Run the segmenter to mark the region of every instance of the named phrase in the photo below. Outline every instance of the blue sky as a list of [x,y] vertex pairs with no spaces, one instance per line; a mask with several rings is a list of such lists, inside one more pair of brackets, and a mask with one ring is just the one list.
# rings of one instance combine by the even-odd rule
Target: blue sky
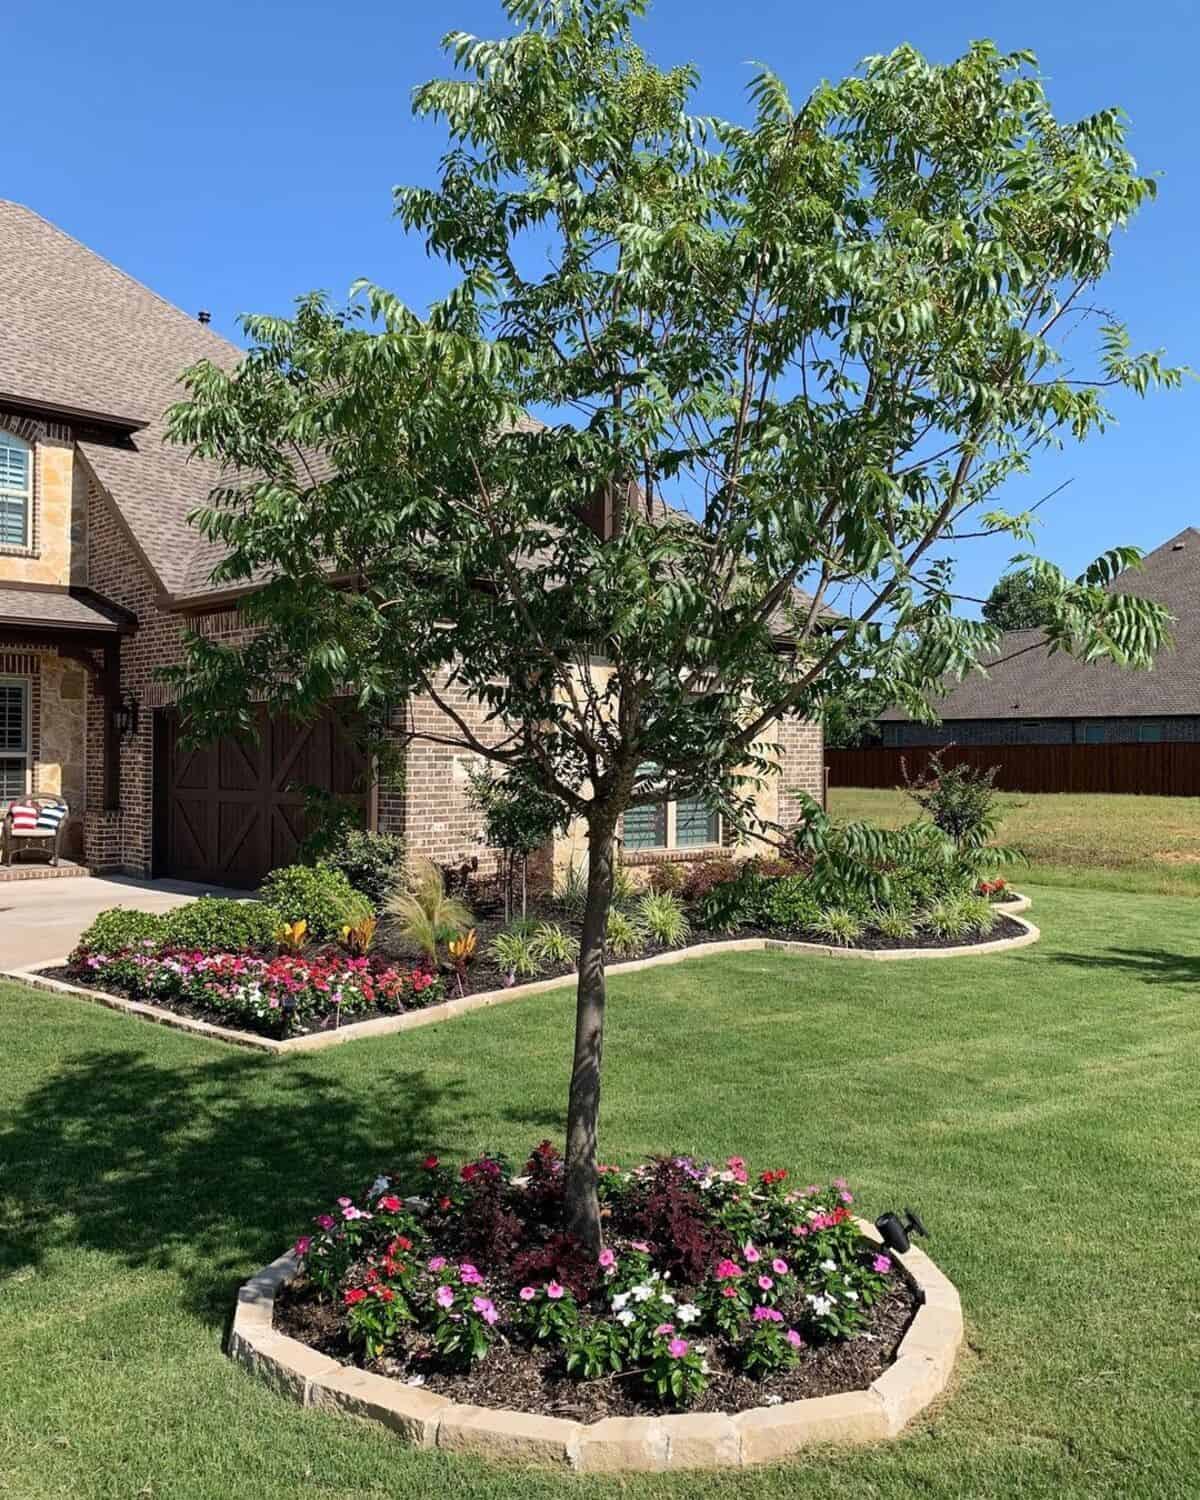
[[[409,113],[409,88],[445,69],[437,42],[451,26],[490,36],[503,30],[503,13],[493,0],[438,0],[429,4],[299,0],[209,0],[202,6],[58,0],[49,37],[45,7],[13,7],[6,19],[5,177],[0,194],[26,203],[185,309],[209,308],[215,326],[232,337],[240,311],[286,312],[294,295],[317,286],[342,296],[355,276],[369,276],[419,307],[443,290],[445,275],[391,219],[390,188],[400,182],[430,182],[444,139]],[[766,61],[800,97],[822,76],[842,76],[863,56],[908,40],[938,59],[955,55],[975,36],[1038,52],[1057,112],[1066,118],[1118,103],[1132,119],[1131,145],[1143,169],[1162,174],[1159,198],[1120,240],[1104,299],[1129,322],[1136,345],[1165,346],[1174,359],[1200,367],[1197,241],[1200,237],[1200,127],[1193,104],[1200,10],[1191,0],[1094,0],[1084,8],[1067,0],[930,0],[920,5],[891,0],[817,6],[800,0],[658,0],[640,38],[658,63],[695,62],[704,76],[697,108],[738,117],[754,60]],[[1068,479],[1069,489],[1044,508],[1037,549],[1071,570],[1118,541],[1150,548],[1200,518],[1195,472],[1200,383],[1178,393],[1117,402],[1119,424],[1085,447],[1043,457],[1033,477],[1005,498],[1017,509]],[[967,592],[986,592],[1014,547],[1000,540],[964,552],[958,580]]]

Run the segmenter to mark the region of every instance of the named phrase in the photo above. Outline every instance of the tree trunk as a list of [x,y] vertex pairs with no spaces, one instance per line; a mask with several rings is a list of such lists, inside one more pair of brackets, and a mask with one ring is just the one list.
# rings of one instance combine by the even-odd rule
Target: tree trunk
[[565,1229],[596,1255],[602,1247],[597,1183],[597,1140],[605,1000],[606,927],[614,886],[615,818],[597,810],[588,821],[588,881],[579,960],[574,1056],[569,1098],[567,1127]]

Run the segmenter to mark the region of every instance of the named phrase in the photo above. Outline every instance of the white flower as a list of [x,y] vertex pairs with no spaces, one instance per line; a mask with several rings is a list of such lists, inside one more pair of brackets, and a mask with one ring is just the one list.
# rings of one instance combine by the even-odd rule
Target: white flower
[[425,1383],[425,1376],[419,1374],[410,1377],[405,1381],[406,1385],[414,1387],[422,1387]]
[[383,1193],[390,1185],[391,1179],[386,1176],[379,1176],[372,1185],[368,1197],[376,1197]]
[[859,1295],[857,1292],[850,1290],[846,1290],[844,1293],[845,1299],[853,1303],[857,1303],[859,1299]]
[[627,1327],[635,1322],[636,1316],[632,1309],[625,1308],[617,1313],[616,1318],[618,1322]]
[[660,1294],[660,1300],[665,1304],[673,1306],[675,1305],[676,1299],[673,1293],[665,1292]]
[[764,1404],[769,1405],[777,1405],[782,1403],[782,1395],[772,1393],[766,1395],[764,1399]]
[[820,1263],[820,1269],[827,1272],[836,1272],[837,1268],[837,1264],[831,1259],[827,1259]]
[[624,1309],[629,1299],[629,1292],[625,1292],[615,1295],[612,1299],[611,1306],[614,1311],[619,1311]]
[[819,1318],[826,1316],[831,1312],[835,1300],[830,1296],[816,1296],[809,1294],[806,1299],[812,1308],[815,1316]]
[[694,1304],[688,1303],[677,1307],[676,1316],[678,1322],[685,1326],[689,1325],[701,1316],[701,1310]]
[[654,1293],[653,1286],[644,1283],[634,1286],[631,1290],[631,1295],[634,1301],[642,1303],[649,1299]]
[[710,1366],[706,1360],[702,1360],[700,1368],[702,1374],[706,1375],[710,1373]]

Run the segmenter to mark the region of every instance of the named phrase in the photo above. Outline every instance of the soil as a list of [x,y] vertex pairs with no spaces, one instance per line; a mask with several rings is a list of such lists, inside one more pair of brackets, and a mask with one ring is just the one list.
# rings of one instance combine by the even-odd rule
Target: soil
[[[468,995],[506,988],[509,975],[497,965],[487,950],[493,937],[507,926],[500,916],[477,919],[478,956],[467,972],[463,992]],[[164,997],[148,1002],[171,1013],[253,1034],[277,1037],[276,1031],[230,1016],[227,1012],[190,1001]],[[862,935],[853,946],[872,951],[920,948],[976,946],[980,939],[973,937],[937,940],[924,932],[903,940],[869,932]],[[769,938],[781,941],[813,942],[806,934],[744,926],[732,934],[693,928],[689,948],[738,938]],[[372,954],[411,966],[418,955],[399,940],[393,926],[383,919]],[[62,965],[39,970],[46,977],[86,988],[113,989],[118,987],[75,973]],[[987,941],[1021,936],[1026,928],[1001,912]],[[536,910],[531,906],[529,914],[532,919],[555,921],[576,938],[581,925],[550,909]],[[548,965],[536,978],[515,980],[514,988],[575,972],[572,964]],[[346,1016],[345,1025],[404,1013],[404,1009],[371,1009]],[[335,1014],[321,1021],[294,1026],[289,1037],[332,1028],[339,1022]],[[458,998],[458,980],[453,974],[446,974],[444,999]],[[661,944],[648,943],[640,957],[651,957],[671,950]]]
[[[582,1382],[565,1374],[561,1354],[517,1341],[495,1340],[486,1360],[466,1373],[447,1367],[424,1339],[416,1335],[398,1356],[367,1361],[348,1344],[337,1308],[320,1300],[312,1284],[302,1280],[282,1288],[275,1301],[275,1325],[280,1331],[341,1362],[412,1383],[461,1403],[524,1411],[588,1422],[611,1416],[654,1415],[663,1410],[633,1371]],[[918,1306],[917,1293],[898,1275],[870,1312],[869,1328],[854,1339],[808,1346],[796,1367],[761,1379],[748,1377],[737,1367],[731,1347],[718,1338],[706,1339],[706,1358],[711,1370],[708,1387],[688,1410],[732,1413],[781,1402],[864,1389],[889,1366]]]

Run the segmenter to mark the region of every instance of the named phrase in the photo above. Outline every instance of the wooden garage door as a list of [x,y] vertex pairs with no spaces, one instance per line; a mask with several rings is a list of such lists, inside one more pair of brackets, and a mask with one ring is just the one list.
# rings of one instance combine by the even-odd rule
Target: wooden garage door
[[317,787],[358,800],[366,816],[366,760],[346,735],[337,709],[305,725],[262,712],[257,742],[226,737],[201,748],[183,746],[175,712],[162,711],[156,729],[155,865],[157,874],[214,884],[254,888],[272,868],[293,862],[305,833],[303,788]]

